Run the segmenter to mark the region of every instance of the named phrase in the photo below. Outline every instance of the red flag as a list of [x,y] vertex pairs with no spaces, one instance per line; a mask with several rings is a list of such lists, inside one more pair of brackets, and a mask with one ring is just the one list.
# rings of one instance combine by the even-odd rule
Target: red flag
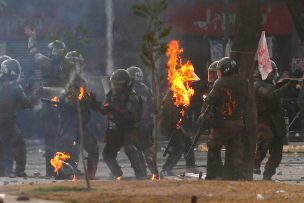
[[262,31],[261,37],[259,43],[257,52],[258,60],[258,67],[262,77],[262,80],[265,80],[270,72],[272,71],[271,61],[270,60],[267,44],[265,35],[265,31]]

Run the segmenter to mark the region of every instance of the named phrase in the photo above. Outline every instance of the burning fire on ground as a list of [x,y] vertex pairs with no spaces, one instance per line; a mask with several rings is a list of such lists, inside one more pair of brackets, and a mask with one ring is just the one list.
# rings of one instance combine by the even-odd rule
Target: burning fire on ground
[[156,180],[160,180],[158,175],[154,174],[151,174],[150,180],[152,181]]
[[124,178],[121,176],[119,176],[115,178],[116,180],[120,181]]
[[63,162],[64,162],[70,159],[72,157],[68,154],[63,152],[56,152],[56,153],[53,159],[50,160],[50,162],[54,169],[54,173],[57,175],[59,175],[59,171],[63,166]]
[[193,88],[190,86],[191,82],[199,80],[199,77],[195,74],[193,65],[188,59],[186,63],[182,62],[181,56],[183,49],[179,47],[179,42],[176,40],[172,40],[168,45],[166,54],[168,58],[167,67],[168,65],[168,75],[169,87],[173,94],[174,105],[181,108],[181,117],[177,124],[177,128],[179,129],[182,120],[184,116],[185,110],[190,105],[190,101],[195,92]]

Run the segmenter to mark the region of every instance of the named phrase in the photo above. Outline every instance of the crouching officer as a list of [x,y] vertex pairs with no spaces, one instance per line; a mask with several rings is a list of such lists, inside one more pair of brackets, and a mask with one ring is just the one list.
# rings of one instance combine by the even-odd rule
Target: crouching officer
[[[8,59],[1,63],[0,76],[0,137],[2,140],[13,148],[14,159],[16,168],[14,173],[10,176],[21,177],[25,177],[26,175],[25,171],[26,159],[26,147],[25,142],[18,127],[16,119],[16,114],[18,110],[26,108],[31,108],[34,106],[36,98],[27,96],[18,81],[21,72],[21,68],[20,64],[17,60],[13,59]],[[6,156],[4,152],[2,147],[0,147],[0,157]]]
[[[223,171],[223,179],[237,180],[241,178],[241,172],[240,168],[241,160],[241,134],[243,127],[244,106],[247,99],[248,89],[248,82],[240,77],[238,73],[238,68],[236,62],[228,57],[224,57],[217,63],[217,72],[218,78],[215,82],[211,91],[205,100],[205,105],[212,106],[212,110],[213,116],[210,120],[210,125],[211,129],[207,145],[208,145],[207,166],[207,174],[206,179],[215,179],[218,170]],[[219,159],[218,154],[223,145],[226,149],[226,157],[224,165],[222,170],[221,162]],[[204,112],[204,106],[201,112]]]
[[142,112],[142,102],[140,98],[131,87],[132,82],[129,73],[125,70],[119,69],[114,71],[110,79],[111,83],[111,90],[109,92],[101,110],[103,114],[107,115],[109,121],[109,125],[106,138],[106,144],[103,153],[103,157],[112,174],[116,178],[121,177],[123,173],[116,159],[118,152],[123,145],[126,154],[130,161],[135,173],[137,179],[146,179],[147,172],[139,157],[139,153],[137,148],[138,138],[138,127]]

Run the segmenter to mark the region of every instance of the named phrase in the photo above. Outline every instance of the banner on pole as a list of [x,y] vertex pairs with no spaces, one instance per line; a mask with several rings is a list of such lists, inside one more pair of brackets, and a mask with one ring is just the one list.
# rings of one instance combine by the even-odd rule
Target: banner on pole
[[271,62],[270,59],[268,50],[267,43],[265,35],[265,31],[263,31],[261,35],[261,37],[259,43],[257,52],[258,62],[258,67],[262,77],[262,80],[265,80],[268,76],[268,75],[272,70]]

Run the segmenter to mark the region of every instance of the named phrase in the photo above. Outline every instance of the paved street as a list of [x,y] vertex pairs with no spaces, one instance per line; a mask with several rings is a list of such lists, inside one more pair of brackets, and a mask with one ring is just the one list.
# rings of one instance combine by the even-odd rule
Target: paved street
[[[17,185],[30,184],[47,183],[60,182],[60,181],[43,177],[45,174],[45,167],[43,154],[44,154],[43,144],[42,140],[29,140],[27,143],[28,149],[28,153],[27,157],[28,159],[26,171],[29,177],[24,179],[25,178],[14,178],[4,177],[0,178],[0,195],[3,190],[6,186]],[[279,182],[283,182],[295,184],[304,184],[304,153],[284,153],[282,163],[277,171],[277,175],[274,176],[274,180]],[[127,158],[123,152],[119,154],[118,159],[123,169],[125,179],[133,179],[133,171]],[[109,171],[107,167],[101,157],[100,160],[97,175],[98,180],[105,180],[109,179]],[[205,174],[206,168],[206,152],[196,152],[197,162],[197,169]],[[174,171],[178,176],[186,172],[184,159],[181,159]],[[163,150],[166,143],[162,142],[160,145],[160,149],[158,153],[158,165],[160,169],[165,160],[162,156]],[[6,194],[5,202],[14,203],[17,197],[7,196]],[[254,178],[256,180],[261,180],[261,176],[255,175]],[[31,202],[43,203],[44,201],[38,201],[31,200]],[[100,142],[100,150],[102,150],[103,146]],[[80,170],[82,170],[82,164],[79,165]],[[184,177],[189,179],[198,177]],[[41,175],[36,175],[39,173]],[[222,152],[224,153],[224,149]]]
[[[54,179],[50,179],[44,178],[45,172],[45,166],[43,154],[44,154],[44,149],[42,140],[31,140],[27,142],[28,149],[26,171],[29,177],[25,179],[21,178],[0,178],[0,186],[15,184],[42,183],[55,181]],[[294,152],[296,153],[284,153],[282,163],[277,171],[277,175],[274,176],[274,180],[295,183],[300,184],[304,184],[304,153]],[[127,158],[123,151],[118,155],[118,159],[123,169],[124,177],[128,179],[133,177],[133,171]],[[102,158],[101,152],[103,148],[102,143],[100,143],[100,158],[99,165],[97,173],[97,178],[101,180],[105,180],[109,178],[109,171]],[[201,171],[205,174],[206,168],[206,152],[196,152],[196,158],[197,170]],[[182,175],[181,174],[186,171],[185,166],[185,162],[183,157],[173,171],[178,175]],[[165,159],[161,156],[166,143],[162,142],[160,145],[160,149],[158,152],[158,165],[160,170]],[[260,180],[262,176],[254,175],[255,180]],[[82,170],[82,162],[80,162],[79,165],[80,170]],[[39,175],[35,177],[34,173],[36,176],[38,171]],[[222,152],[224,153],[224,149]]]

